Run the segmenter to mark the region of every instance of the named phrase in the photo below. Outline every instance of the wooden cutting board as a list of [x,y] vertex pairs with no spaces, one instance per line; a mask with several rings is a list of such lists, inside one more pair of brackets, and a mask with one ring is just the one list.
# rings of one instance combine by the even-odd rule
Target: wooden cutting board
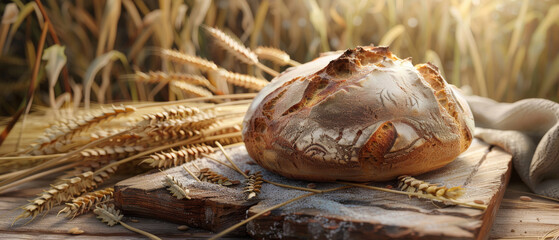
[[[459,200],[470,202],[481,200],[489,206],[485,211],[457,206],[448,206],[422,199],[410,198],[406,196],[360,188],[351,188],[312,196],[293,203],[260,217],[234,232],[236,236],[248,235],[260,239],[277,239],[281,238],[296,239],[316,238],[321,239],[379,239],[401,237],[416,239],[486,239],[500,204],[510,175],[511,163],[511,156],[500,149],[475,140],[470,148],[450,164],[441,169],[416,177],[434,183],[440,183],[450,186],[463,186],[467,192]],[[218,232],[268,207],[308,192],[283,188],[268,184],[264,184],[260,195],[255,200],[246,201],[242,184],[232,187],[224,187],[208,183],[198,183],[179,166],[162,172],[155,172],[131,178],[118,183],[115,188],[116,206],[124,210],[125,214],[151,217],[202,228]],[[227,149],[229,153],[242,170],[262,171],[265,179],[295,186],[306,187],[310,182],[290,180],[266,171],[252,161],[243,146]],[[164,173],[173,176],[190,190],[191,200],[177,200],[169,194],[163,185]],[[204,158],[184,165],[196,173],[193,163],[201,168],[208,167],[234,180],[243,180],[242,176],[230,169],[213,161]],[[333,183],[315,183],[317,189],[328,189],[342,185]],[[394,181],[373,184],[382,187],[389,185],[396,186]],[[214,157],[225,161],[224,155],[215,152]]]

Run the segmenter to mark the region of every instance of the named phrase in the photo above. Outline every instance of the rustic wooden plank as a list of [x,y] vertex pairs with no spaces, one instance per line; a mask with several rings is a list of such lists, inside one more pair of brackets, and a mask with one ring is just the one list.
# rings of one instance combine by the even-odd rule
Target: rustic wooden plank
[[[145,237],[131,232],[120,226],[108,227],[100,222],[91,214],[78,217],[71,221],[55,216],[62,207],[57,207],[51,211],[44,217],[24,226],[22,222],[11,227],[13,219],[20,213],[12,210],[20,206],[40,192],[43,187],[47,186],[53,179],[42,179],[22,186],[20,190],[16,190],[0,195],[0,239],[97,239],[101,237],[105,239],[145,239]],[[532,196],[533,201],[529,202],[520,201],[519,197],[523,195],[529,195],[527,188],[518,178],[514,178],[505,195],[489,235],[489,239],[538,239],[546,233],[559,227],[559,203]],[[134,217],[129,215],[123,220],[134,226],[153,233],[165,239],[204,239],[214,234],[204,230],[192,228],[185,232],[181,232],[176,229],[180,224],[140,217]],[[66,235],[66,231],[75,226],[85,230],[84,234],[78,236]],[[140,221],[137,223],[131,222],[132,219]]]
[[[247,225],[246,229],[251,236],[257,238],[304,238],[312,236],[324,239],[377,237],[375,238],[403,237],[421,239],[481,239],[487,236],[504,192],[510,171],[511,156],[497,148],[493,148],[476,140],[470,149],[446,167],[417,177],[435,183],[442,183],[452,186],[464,186],[467,192],[460,200],[467,201],[482,200],[490,206],[486,211],[456,206],[437,206],[429,201],[365,189],[353,188],[310,197],[273,212],[254,221]],[[258,203],[250,208],[254,201],[243,201],[242,186],[227,188],[207,183],[197,183],[180,168],[173,168],[164,172],[174,176],[191,190],[193,200],[176,200],[169,197],[164,191],[162,181],[164,173],[157,173],[131,179],[117,185],[117,201],[120,207],[128,213],[153,216],[174,221],[182,222],[212,230],[222,229],[235,223],[232,218],[243,219],[246,214],[245,208],[249,208],[249,215],[259,212],[268,207],[305,193],[298,190],[288,190],[269,184],[264,185]],[[242,170],[262,171],[266,179],[287,184],[304,187],[309,182],[290,180],[267,172],[257,165],[249,164],[251,161],[243,147],[238,147],[229,150]],[[240,174],[205,158],[194,162],[202,167],[209,167],[233,179],[241,179]],[[215,209],[225,208],[224,204],[234,204],[233,210],[216,221]],[[318,189],[327,189],[341,185],[332,183],[316,183]],[[378,186],[395,185],[395,182],[377,183]],[[211,223],[208,216],[214,216]],[[190,162],[187,167],[194,169]],[[219,153],[215,156],[223,160]],[[169,208],[178,210],[173,212]]]
[[[489,235],[491,239],[540,239],[548,232],[559,229],[559,200],[554,201],[533,196],[525,185],[518,179],[514,179],[506,192]],[[531,196],[532,201],[524,201],[520,200],[520,196]]]

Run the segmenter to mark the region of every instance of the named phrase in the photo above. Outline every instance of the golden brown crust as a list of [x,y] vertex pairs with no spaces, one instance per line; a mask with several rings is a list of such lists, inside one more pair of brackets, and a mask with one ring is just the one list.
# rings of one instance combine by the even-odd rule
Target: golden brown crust
[[433,65],[423,64],[415,67],[407,60],[399,59],[383,47],[360,47],[348,50],[339,55],[323,57],[295,68],[279,76],[256,97],[245,118],[243,136],[247,150],[252,158],[264,168],[290,178],[318,181],[348,180],[353,181],[377,181],[388,180],[404,174],[415,175],[444,166],[451,161],[470,145],[473,125],[469,108],[461,104],[456,92],[447,84]]

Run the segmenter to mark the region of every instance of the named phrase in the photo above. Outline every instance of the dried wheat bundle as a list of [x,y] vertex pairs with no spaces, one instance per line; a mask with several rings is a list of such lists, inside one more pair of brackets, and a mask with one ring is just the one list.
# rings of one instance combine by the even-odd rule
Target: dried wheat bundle
[[182,199],[186,198],[187,199],[191,199],[189,196],[189,190],[186,188],[172,176],[166,174],[164,180],[163,179],[164,185],[168,187],[167,189],[172,195],[178,199]]
[[136,109],[131,106],[123,106],[117,107],[113,106],[112,109],[105,111],[101,114],[90,116],[83,118],[78,118],[66,120],[54,125],[46,130],[44,135],[38,139],[38,142],[32,146],[33,150],[33,154],[39,155],[52,153],[56,153],[60,146],[66,144],[65,140],[69,140],[78,133],[83,132],[94,126],[121,116],[134,112]]
[[71,203],[66,203],[66,207],[59,211],[58,216],[62,213],[66,213],[65,217],[73,219],[75,217],[81,215],[90,211],[96,206],[100,204],[105,204],[112,200],[114,190],[115,189],[111,188],[104,189],[92,192],[86,193],[79,197],[73,199]]
[[281,50],[276,48],[259,46],[254,51],[260,59],[266,59],[281,65],[287,65],[292,63],[289,55],[285,52]]
[[174,62],[178,63],[191,65],[196,67],[201,70],[206,71],[215,71],[219,69],[217,65],[211,61],[195,56],[193,56],[174,50],[167,49],[163,49],[161,52],[162,56],[163,56]]
[[248,175],[248,177],[245,182],[246,186],[245,185],[244,191],[247,195],[246,199],[249,200],[255,197],[260,193],[261,187],[263,183],[263,177],[260,171],[253,174]]
[[398,177],[399,183],[398,188],[403,191],[412,192],[419,192],[433,196],[446,198],[451,199],[456,199],[464,194],[464,189],[461,187],[455,187],[447,188],[446,186],[442,186],[438,184],[434,184],[417,179],[406,175]]
[[224,69],[220,69],[219,73],[226,81],[234,85],[239,86],[250,89],[256,90],[260,90],[266,86],[269,82],[267,80],[258,78],[248,75],[241,74],[228,71]]
[[222,31],[216,28],[210,27],[204,27],[209,32],[211,36],[217,40],[218,45],[219,45],[226,50],[231,53],[237,58],[242,61],[248,64],[253,65],[257,64],[259,62],[256,54],[246,47]]
[[93,172],[87,172],[79,175],[79,176],[69,179],[65,179],[63,183],[53,185],[50,189],[46,190],[36,198],[32,200],[31,199],[27,205],[21,207],[23,211],[13,222],[23,218],[32,217],[31,221],[41,212],[50,210],[51,208],[60,204],[60,203],[68,201],[74,197],[79,195],[91,189],[94,189],[97,185],[94,179]]
[[229,186],[236,185],[240,183],[240,181],[236,180],[231,180],[224,176],[220,174],[215,172],[208,168],[203,168],[199,170],[198,178],[199,180],[208,182],[224,186]]
[[199,86],[205,87],[211,90],[211,91],[215,91],[215,87],[211,84],[209,80],[204,77],[199,75],[195,75],[184,73],[177,73],[175,72],[167,73],[160,71],[151,71],[147,73],[137,71],[135,74],[135,80],[140,81],[152,83],[179,81]]
[[184,82],[174,81],[170,84],[185,93],[197,97],[209,97],[213,96],[213,93],[205,89],[192,84],[191,84]]
[[214,152],[214,149],[204,144],[196,144],[192,145],[181,146],[178,150],[170,149],[172,150],[157,153],[150,155],[148,159],[145,160],[141,163],[149,163],[151,167],[163,168],[167,168],[181,165],[184,163],[189,162],[200,157],[202,153],[208,154]]

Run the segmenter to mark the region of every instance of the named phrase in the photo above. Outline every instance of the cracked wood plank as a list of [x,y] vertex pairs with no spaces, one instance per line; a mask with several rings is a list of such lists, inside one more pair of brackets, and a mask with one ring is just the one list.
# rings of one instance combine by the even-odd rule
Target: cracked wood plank
[[[402,237],[416,239],[486,239],[503,196],[510,174],[511,156],[503,151],[476,140],[469,149],[450,164],[441,169],[416,177],[434,183],[441,183],[450,186],[463,186],[467,189],[465,195],[461,197],[461,201],[481,200],[488,204],[489,208],[485,211],[455,206],[446,206],[423,199],[409,198],[405,196],[359,188],[353,188],[312,196],[273,211],[255,220],[234,233],[239,236],[246,232],[252,237],[260,239],[288,238],[293,239],[315,238],[322,239],[361,239]],[[257,200],[245,201],[241,185],[228,188],[208,183],[198,183],[183,170],[177,167],[164,172],[174,176],[190,189],[192,200],[175,200],[167,193],[162,184],[163,173],[154,173],[129,179],[116,185],[116,204],[128,214],[154,217],[174,222],[183,223],[217,232],[247,217],[259,212],[268,207],[306,193],[298,190],[286,189],[265,183]],[[266,171],[254,164],[242,146],[228,150],[242,170],[262,171],[265,179],[286,184],[304,187],[310,182],[290,180]],[[242,180],[242,176],[228,168],[207,159],[201,159],[194,162],[200,167],[209,167],[233,180]],[[317,189],[328,189],[341,185],[333,183],[316,183]],[[384,182],[374,184],[383,187],[387,185],[395,186],[397,182]],[[221,153],[215,153],[215,157],[225,161]],[[194,170],[192,163],[186,163],[189,169]]]

